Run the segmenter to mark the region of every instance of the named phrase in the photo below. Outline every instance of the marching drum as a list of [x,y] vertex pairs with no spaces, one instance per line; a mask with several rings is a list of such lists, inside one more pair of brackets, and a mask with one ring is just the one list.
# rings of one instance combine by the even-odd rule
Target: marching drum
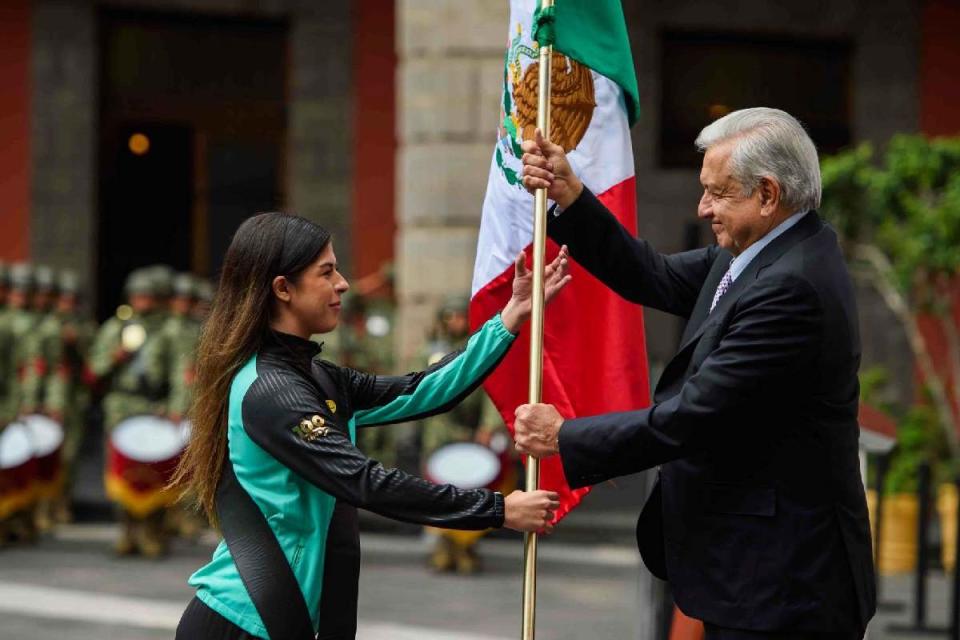
[[17,421],[7,425],[0,433],[0,518],[3,518],[30,505],[34,499],[36,470],[36,464],[30,430],[24,423]]
[[56,497],[63,479],[61,455],[65,432],[61,424],[49,417],[39,414],[33,414],[22,417],[20,421],[27,427],[32,444],[33,457],[36,465],[35,469],[38,495],[42,498],[51,498]]
[[451,484],[463,489],[493,488],[502,474],[503,465],[500,458],[493,450],[480,444],[469,442],[461,442],[446,445],[436,450],[427,460],[426,475],[431,481],[443,484]]
[[150,415],[139,415],[122,420],[112,431],[108,444],[108,467],[106,477],[106,487],[108,496],[122,505],[125,510],[137,517],[144,517],[157,510],[171,505],[176,494],[166,489],[184,446],[183,430],[180,425],[166,419]]

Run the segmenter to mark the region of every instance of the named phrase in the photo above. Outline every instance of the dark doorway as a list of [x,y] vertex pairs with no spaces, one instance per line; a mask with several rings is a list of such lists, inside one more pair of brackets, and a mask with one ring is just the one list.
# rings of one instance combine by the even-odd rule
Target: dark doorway
[[[101,15],[101,48],[100,209],[96,308],[100,319],[110,316],[122,299],[122,285],[131,268],[162,262],[176,269],[215,279],[231,236],[241,222],[255,212],[282,208],[285,200],[283,159],[286,124],[287,25],[285,21],[199,14],[106,10]],[[144,138],[130,139],[138,134],[149,140],[147,151],[138,151]]]
[[98,316],[102,318],[112,314],[117,302],[122,298],[125,277],[134,268],[163,262],[180,271],[189,271],[191,267],[191,214],[193,203],[193,136],[190,128],[177,125],[144,124],[121,127],[119,136],[111,140],[113,148],[103,150],[109,156],[102,179],[103,192],[100,221],[100,250],[98,254],[98,278],[100,289]]

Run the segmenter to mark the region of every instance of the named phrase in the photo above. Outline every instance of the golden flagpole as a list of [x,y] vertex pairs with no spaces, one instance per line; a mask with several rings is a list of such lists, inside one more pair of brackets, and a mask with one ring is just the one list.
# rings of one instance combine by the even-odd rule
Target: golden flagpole
[[[547,203],[547,189],[538,189],[535,193],[533,255],[533,278],[529,386],[529,404],[541,403],[542,389],[543,340],[544,318],[544,279]],[[524,540],[523,607],[522,640],[535,640],[537,533],[525,533]],[[539,50],[539,74],[537,126],[547,139],[550,134],[550,111],[552,46],[541,46]],[[528,456],[525,489],[532,490],[539,488],[540,467],[539,460]],[[541,11],[554,6],[554,0],[540,0]]]

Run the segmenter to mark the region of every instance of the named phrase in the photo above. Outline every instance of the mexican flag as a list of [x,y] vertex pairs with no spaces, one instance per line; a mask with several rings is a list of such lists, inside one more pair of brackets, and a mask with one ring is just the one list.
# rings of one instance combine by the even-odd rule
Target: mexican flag
[[[470,309],[471,326],[478,327],[504,306],[511,294],[514,258],[522,248],[532,254],[534,198],[521,186],[521,141],[533,137],[537,115],[538,43],[553,44],[551,139],[565,148],[574,171],[632,234],[637,231],[634,165],[629,129],[638,114],[638,92],[627,32],[619,0],[557,0],[553,11],[540,13],[537,0],[512,0],[504,68],[501,110],[482,214]],[[624,301],[573,261],[571,271],[574,280],[546,310],[544,340],[543,402],[554,404],[565,418],[641,408],[650,403],[642,308]],[[511,430],[516,406],[528,402],[529,326],[501,365],[484,385]],[[567,485],[558,456],[541,462],[541,487],[559,491],[562,499],[557,521],[568,513],[590,489],[571,490]],[[548,240],[547,261],[552,260],[560,248]]]

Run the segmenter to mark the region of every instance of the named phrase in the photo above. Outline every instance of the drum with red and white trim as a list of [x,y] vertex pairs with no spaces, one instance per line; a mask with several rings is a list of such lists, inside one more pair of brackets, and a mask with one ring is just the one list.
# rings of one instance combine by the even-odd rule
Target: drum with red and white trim
[[35,498],[36,462],[29,428],[21,422],[15,421],[5,426],[0,432],[0,519],[29,506]]
[[166,487],[172,475],[184,446],[184,434],[181,425],[160,417],[149,415],[138,415],[123,420],[112,430],[108,444],[108,461],[106,477],[107,495],[135,516],[143,517],[156,510],[171,505],[175,496]]
[[31,441],[33,456],[36,466],[36,479],[38,496],[44,498],[53,498],[58,492],[63,481],[62,450],[65,434],[62,424],[47,416],[39,414],[32,414],[21,417],[19,421],[27,427]]
[[429,458],[426,465],[426,477],[435,483],[450,484],[464,489],[493,488],[501,475],[502,465],[500,458],[492,449],[476,443],[468,442],[460,442],[446,445],[437,449]]

